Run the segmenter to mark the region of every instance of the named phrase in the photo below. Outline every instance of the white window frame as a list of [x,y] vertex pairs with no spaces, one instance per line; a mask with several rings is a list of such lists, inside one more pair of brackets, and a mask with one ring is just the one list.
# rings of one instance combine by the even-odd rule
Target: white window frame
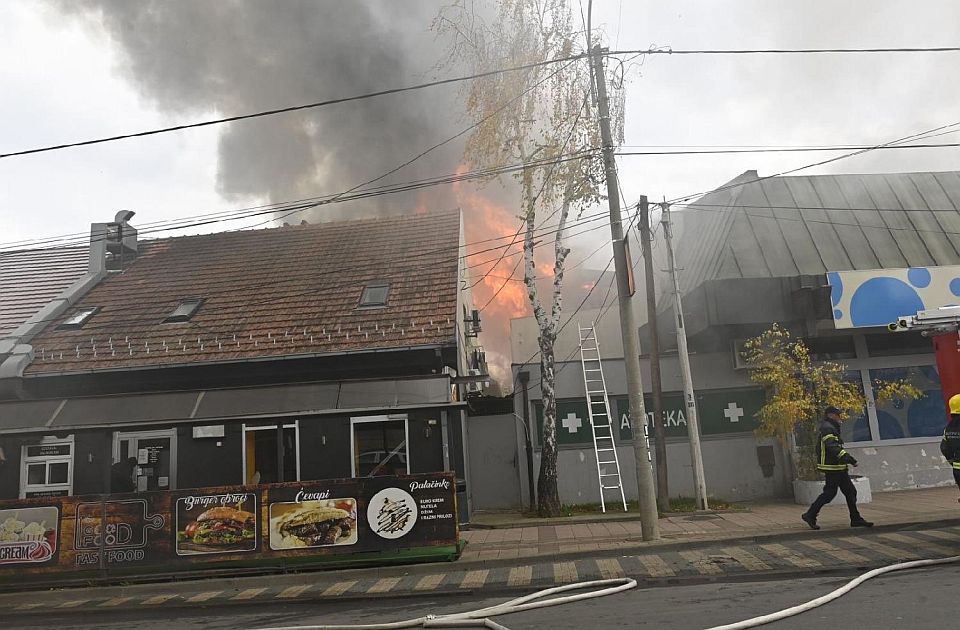
[[871,437],[869,441],[846,442],[846,446],[863,447],[874,447],[937,443],[941,440],[941,436],[901,438],[884,440],[880,438],[879,424],[870,376],[870,370],[890,368],[903,368],[932,366],[936,369],[936,359],[932,351],[928,354],[897,355],[889,356],[869,356],[865,335],[854,335],[854,342],[858,357],[854,359],[839,360],[848,370],[859,372],[863,389],[867,402],[867,414]]
[[[45,436],[36,444],[22,445],[21,450],[21,456],[19,497],[23,500],[28,492],[53,492],[66,490],[68,496],[73,495],[74,462],[75,454],[75,444],[74,435],[72,434],[64,438],[58,438],[54,436]],[[43,456],[27,456],[28,449],[37,446],[52,446],[55,445],[70,445],[70,455]],[[49,466],[53,463],[68,463],[67,483],[59,484],[50,484],[46,482],[49,476]],[[28,465],[45,464],[45,483],[41,484],[28,484]]]
[[[170,438],[170,469],[167,490],[174,490],[178,488],[177,483],[177,469],[178,465],[177,448],[177,429],[164,429],[162,430],[152,430],[123,432],[115,431],[113,437],[113,446],[112,451],[113,463],[121,462],[120,445],[122,440],[143,439]],[[129,456],[124,453],[124,457]]]
[[351,477],[357,478],[357,459],[355,435],[355,426],[359,424],[364,424],[382,422],[394,422],[403,420],[404,424],[406,455],[406,474],[410,475],[410,468],[412,456],[410,445],[409,432],[409,419],[407,414],[398,414],[394,415],[384,415],[353,417],[350,418],[350,442],[351,464]]
[[[245,486],[248,475],[247,466],[247,433],[250,432],[271,430],[276,432],[276,424],[270,425],[252,425],[242,424],[242,447],[241,451],[242,461],[242,475],[241,484]],[[300,434],[300,421],[296,419],[293,423],[284,423],[283,429],[293,428],[295,432],[296,480],[285,480],[285,482],[292,481],[298,481],[302,480],[301,471]]]

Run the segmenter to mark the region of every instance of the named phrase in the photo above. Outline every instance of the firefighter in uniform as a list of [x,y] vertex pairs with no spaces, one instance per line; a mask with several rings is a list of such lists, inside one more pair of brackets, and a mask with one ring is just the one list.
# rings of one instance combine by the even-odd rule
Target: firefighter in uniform
[[950,464],[953,470],[954,480],[960,488],[960,394],[956,394],[950,398],[948,403],[950,415],[950,419],[945,429],[943,437],[940,446],[941,452]]
[[840,413],[837,408],[830,406],[825,409],[825,415],[819,430],[819,440],[816,446],[817,468],[825,474],[825,486],[821,494],[801,517],[812,529],[821,529],[817,522],[817,517],[822,507],[832,501],[839,490],[844,494],[848,508],[852,527],[872,527],[873,523],[865,520],[860,514],[856,503],[857,493],[848,471],[848,465],[857,466],[857,461],[844,448],[840,433]]

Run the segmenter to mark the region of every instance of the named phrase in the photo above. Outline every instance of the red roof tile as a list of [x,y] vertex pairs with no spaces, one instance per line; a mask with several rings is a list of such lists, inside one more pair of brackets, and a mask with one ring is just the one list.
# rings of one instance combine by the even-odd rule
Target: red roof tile
[[[57,325],[75,311],[71,310],[32,340],[35,357],[26,374],[129,368],[455,343],[460,225],[459,210],[385,218],[222,233],[141,242],[139,257],[126,271],[106,278],[75,306],[101,308],[80,330],[57,330]],[[357,309],[363,285],[381,279],[391,285],[386,308]],[[185,297],[200,297],[206,300],[189,322],[161,323]]]
[[43,307],[87,272],[89,251],[87,247],[72,247],[13,251],[0,253],[0,338],[12,332]]

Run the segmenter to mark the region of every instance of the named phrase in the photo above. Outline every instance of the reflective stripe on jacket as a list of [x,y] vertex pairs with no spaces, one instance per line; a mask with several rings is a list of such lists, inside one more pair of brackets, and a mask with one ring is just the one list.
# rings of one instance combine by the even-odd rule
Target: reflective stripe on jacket
[[960,470],[960,415],[955,414],[945,429],[940,446],[941,452],[954,469]]
[[843,447],[839,425],[828,419],[824,419],[820,426],[819,439],[817,446],[817,468],[825,472],[844,471],[848,470],[848,463],[852,458]]

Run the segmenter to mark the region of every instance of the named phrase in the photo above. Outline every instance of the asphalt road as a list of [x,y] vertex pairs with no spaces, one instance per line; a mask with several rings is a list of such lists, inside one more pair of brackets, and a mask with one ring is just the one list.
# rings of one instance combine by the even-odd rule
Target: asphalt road
[[[673,630],[698,630],[780,610],[817,597],[845,583],[848,579],[833,577],[761,582],[714,584],[634,590],[613,596],[496,618],[511,630],[548,628],[565,629],[600,628],[661,628]],[[204,608],[165,608],[108,612],[81,609],[57,614],[27,614],[13,618],[0,618],[0,628],[33,628],[127,630],[134,628],[150,630],[197,627],[216,629],[244,629],[338,623],[353,624],[395,621],[424,615],[475,609],[502,602],[504,598],[460,596],[437,598],[376,599],[340,602],[266,603]],[[956,619],[957,593],[960,589],[960,564],[901,572],[873,579],[836,602],[767,627],[787,630],[825,627],[842,629],[867,628],[930,630],[954,626]]]

